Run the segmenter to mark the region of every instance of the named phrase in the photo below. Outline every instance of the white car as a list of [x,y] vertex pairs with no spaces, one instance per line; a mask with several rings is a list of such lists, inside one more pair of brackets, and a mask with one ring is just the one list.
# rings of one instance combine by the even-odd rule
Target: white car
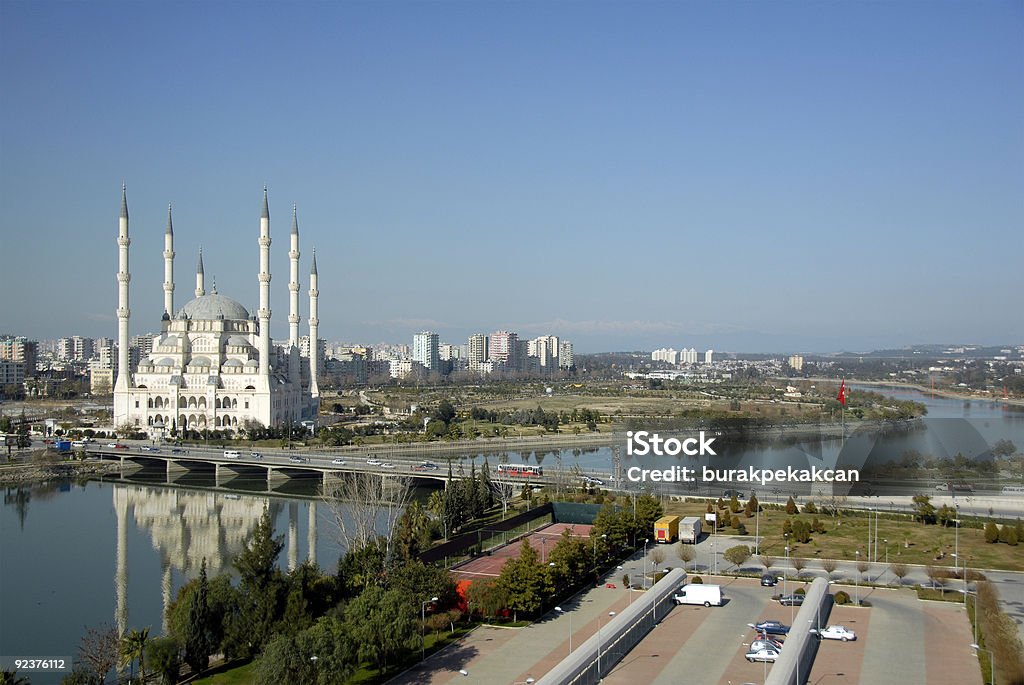
[[826,628],[815,631],[812,628],[812,632],[816,632],[821,639],[831,639],[840,640],[844,642],[849,641],[856,640],[856,636],[854,632],[841,625],[831,625]]
[[394,465],[389,462],[385,462],[381,464],[381,467],[387,469],[394,469],[395,467]]
[[373,458],[366,460],[366,464],[369,465],[374,466],[378,466],[382,463],[379,459]]
[[333,460],[332,459],[332,464],[335,465],[346,465],[347,462],[342,459],[338,458]]
[[745,654],[745,658],[750,662],[758,661],[767,662],[774,662],[780,657],[780,650],[772,648],[761,648],[763,649],[753,650]]

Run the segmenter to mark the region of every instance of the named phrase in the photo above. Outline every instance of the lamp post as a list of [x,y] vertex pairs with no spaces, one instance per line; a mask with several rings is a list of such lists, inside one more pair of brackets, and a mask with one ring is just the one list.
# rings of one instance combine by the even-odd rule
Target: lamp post
[[541,540],[542,546],[542,563],[546,563],[546,538],[542,538]]
[[993,652],[987,649],[980,647],[980,645],[976,643],[973,643],[969,646],[979,652],[982,651],[988,653],[990,657],[990,685],[995,685],[995,677],[994,656]]
[[885,554],[885,566],[883,570],[883,575],[888,568],[889,568],[888,563],[888,543],[887,539],[883,539],[884,550]]
[[858,568],[856,569],[855,578],[856,595],[855,596],[855,605],[859,606],[859,563],[860,552],[858,549],[855,553]]
[[555,611],[561,614],[568,616],[569,620],[569,631],[568,635],[569,643],[569,654],[573,653],[572,652],[572,637],[573,633],[572,628],[572,615],[561,608],[556,606]]
[[422,602],[421,607],[421,663],[425,658],[425,608],[427,604],[431,604],[438,601],[439,598],[435,596],[429,600]]
[[643,586],[646,590],[647,573],[646,575],[647,550],[647,546],[649,543],[649,539],[644,539],[643,566]]

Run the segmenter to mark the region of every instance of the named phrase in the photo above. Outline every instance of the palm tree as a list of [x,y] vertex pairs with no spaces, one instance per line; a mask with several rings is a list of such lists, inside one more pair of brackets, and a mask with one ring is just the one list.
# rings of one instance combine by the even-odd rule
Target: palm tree
[[30,682],[26,677],[18,676],[16,671],[5,671],[0,671],[0,685],[29,685]]
[[134,661],[138,660],[140,671],[140,675],[144,681],[145,676],[144,661],[145,649],[149,639],[149,627],[141,630],[130,630],[123,635],[121,639],[120,646],[121,666],[130,665],[132,668],[132,679],[134,676]]

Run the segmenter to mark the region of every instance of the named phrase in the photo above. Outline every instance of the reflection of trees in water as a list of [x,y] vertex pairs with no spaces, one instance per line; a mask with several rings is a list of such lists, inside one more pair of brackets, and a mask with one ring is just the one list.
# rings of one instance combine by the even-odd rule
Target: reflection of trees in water
[[4,505],[14,507],[18,517],[21,530],[23,530],[32,496],[31,490],[27,488],[6,488],[4,494]]

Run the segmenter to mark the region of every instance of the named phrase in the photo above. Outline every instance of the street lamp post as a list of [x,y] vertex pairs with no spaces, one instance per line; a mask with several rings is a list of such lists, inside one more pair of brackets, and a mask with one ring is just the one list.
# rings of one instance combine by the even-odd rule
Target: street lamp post
[[427,604],[431,604],[438,601],[439,598],[435,596],[429,600],[422,602],[421,607],[421,663],[425,658],[425,608]]
[[571,656],[572,650],[572,637],[573,633],[572,628],[572,617],[571,613],[567,612],[560,607],[555,607],[555,611],[561,614],[568,616],[569,620],[569,631],[568,635],[569,643],[569,653]]
[[990,685],[995,685],[995,678],[994,655],[992,651],[981,647],[978,643],[973,643],[969,646],[979,652],[983,651],[989,654],[990,660]]
[[856,569],[855,576],[855,584],[856,590],[855,601],[855,605],[859,606],[859,574],[860,576],[859,563],[860,552],[858,549],[855,553],[858,568]]
[[646,591],[646,586],[647,576],[646,572],[647,554],[647,546],[649,543],[649,539],[645,539],[644,543],[643,572],[643,586]]

